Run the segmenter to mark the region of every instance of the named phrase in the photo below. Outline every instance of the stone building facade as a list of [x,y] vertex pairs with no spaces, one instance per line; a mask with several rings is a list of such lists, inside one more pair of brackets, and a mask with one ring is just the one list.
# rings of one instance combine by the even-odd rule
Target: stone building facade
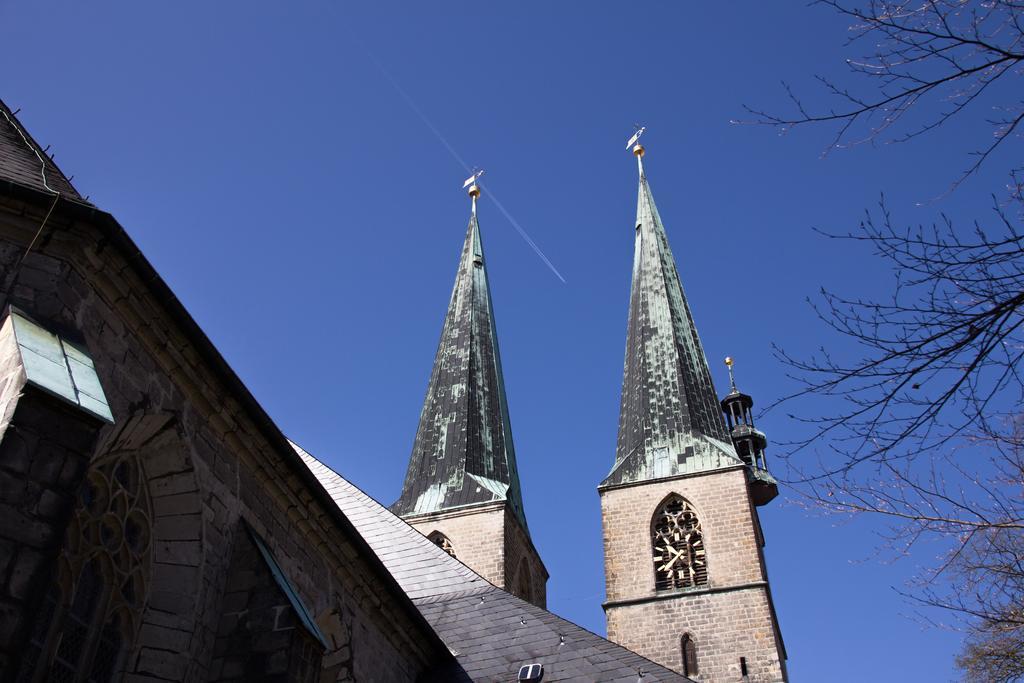
[[[640,171],[635,254],[616,460],[610,474],[600,486],[606,583],[605,607],[609,639],[696,680],[714,683],[737,680],[766,683],[786,680],[785,652],[773,606],[762,549],[764,541],[756,506],[770,501],[777,489],[764,464],[764,435],[754,429],[750,414],[751,398],[735,390],[720,403],[643,166],[643,146],[634,147]],[[722,411],[729,410],[728,428]]]
[[[6,680],[41,681],[88,671],[103,680],[244,680],[244,673],[233,666],[230,643],[241,638],[271,640],[277,632],[304,629],[322,642],[315,667],[331,671],[331,680],[414,680],[447,650],[255,402],[111,217],[82,200],[51,164],[43,187],[35,150],[27,146],[13,122],[4,122],[2,168],[9,175],[0,186],[0,271],[4,276],[3,402],[0,432],[0,578],[0,670]],[[90,357],[113,419],[100,420],[53,391],[19,379],[26,374],[9,335],[14,308],[41,328],[71,340]],[[264,586],[264,606],[284,615],[277,620],[231,618],[240,611],[232,593],[240,573],[267,573],[267,560],[239,547],[252,542],[249,530],[261,537],[297,599],[289,602],[280,586]],[[25,253],[51,208],[43,237]],[[23,178],[11,157],[34,169]],[[293,602],[306,611],[305,619],[294,611]],[[59,198],[46,188],[62,187]],[[267,651],[268,663],[281,656]]]
[[[649,681],[683,680],[674,672],[543,611],[545,571],[528,537],[510,445],[483,470],[466,469],[473,482],[495,493],[495,509],[481,510],[506,559],[490,577],[507,585],[517,552],[531,568],[529,603],[496,587],[287,441],[112,216],[83,199],[4,104],[0,103],[0,681],[441,681],[514,680],[523,664],[541,664],[545,681],[598,679],[632,683],[641,670]],[[501,380],[480,389],[501,388],[496,415],[507,424]],[[482,277],[482,256],[470,259],[476,281]],[[470,543],[452,526],[456,548]],[[493,366],[500,377],[495,342]]]
[[409,516],[404,519],[412,526],[443,548],[446,540],[450,545],[450,554],[460,560],[490,582],[527,601],[542,607],[546,605],[546,590],[547,572],[532,541],[504,501],[422,516]]
[[[762,540],[756,511],[747,492],[747,476],[742,466],[700,475],[687,475],[636,486],[611,487],[602,491],[601,500],[608,591],[605,604],[609,639],[679,671],[684,672],[682,637],[688,635],[697,654],[697,670],[686,672],[697,680],[718,681],[739,680],[743,673],[740,658],[744,660],[749,681],[784,681],[784,660],[780,658],[780,640],[761,550]],[[707,559],[707,585],[679,591],[658,591],[652,559],[651,525],[662,502],[675,495],[691,503],[700,522]]]

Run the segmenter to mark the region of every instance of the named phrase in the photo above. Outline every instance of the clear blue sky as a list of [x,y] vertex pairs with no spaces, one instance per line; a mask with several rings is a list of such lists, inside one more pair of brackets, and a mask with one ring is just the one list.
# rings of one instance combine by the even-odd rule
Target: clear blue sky
[[[804,300],[823,286],[847,293],[884,294],[890,277],[867,253],[813,235],[812,226],[844,232],[885,192],[900,223],[929,222],[942,210],[960,221],[986,214],[1002,176],[987,172],[942,202],[918,206],[944,190],[972,147],[958,126],[910,145],[866,147],[819,158],[829,133],[821,128],[780,137],[768,128],[731,125],[746,103],[781,109],[783,77],[813,94],[812,74],[841,72],[846,25],[830,13],[799,3],[421,3],[100,3],[0,1],[0,41],[5,57],[0,94],[91,200],[118,218],[284,432],[385,504],[398,497],[470,209],[460,185],[466,174],[373,61],[377,59],[468,163],[487,168],[486,182],[567,279],[559,282],[486,198],[480,209],[516,446],[532,535],[551,573],[549,608],[597,632],[604,632],[601,538],[596,484],[608,473],[614,454],[631,267],[637,171],[624,145],[635,121],[647,125],[648,173],[718,385],[725,388],[723,356],[734,355],[741,387],[763,405],[792,388],[770,350],[772,341],[798,352],[824,344],[842,352],[842,343],[825,335]],[[891,564],[873,557],[878,527],[864,519],[845,523],[805,511],[785,492],[763,513],[770,575],[794,681],[938,681],[951,679],[959,635],[923,626],[894,592],[937,547]],[[771,413],[758,425],[777,443],[795,434],[784,414]]]

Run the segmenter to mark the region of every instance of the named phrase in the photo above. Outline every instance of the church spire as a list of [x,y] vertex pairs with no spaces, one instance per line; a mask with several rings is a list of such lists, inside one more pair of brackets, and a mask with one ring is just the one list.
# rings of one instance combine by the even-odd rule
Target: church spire
[[477,504],[506,501],[523,528],[527,528],[523,508],[488,281],[477,215],[477,200],[480,195],[476,172],[466,183],[472,204],[471,215],[451,297],[432,371],[401,495],[391,508],[395,513],[405,517],[440,512]]
[[636,142],[637,135],[629,142],[638,161],[639,184],[634,261],[616,457],[615,465],[603,485],[622,484],[714,469],[740,464],[725,427],[708,366],[680,280],[666,234],[652,196],[643,165],[644,147]]

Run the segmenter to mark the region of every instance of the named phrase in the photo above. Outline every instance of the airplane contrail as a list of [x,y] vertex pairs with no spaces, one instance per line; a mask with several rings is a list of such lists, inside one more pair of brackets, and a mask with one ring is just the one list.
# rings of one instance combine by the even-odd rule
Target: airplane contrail
[[[396,91],[451,155],[469,174],[475,172],[463,159],[440,131],[425,114],[413,99],[397,81],[377,58],[374,54],[364,47],[366,53]],[[508,212],[493,191],[489,187],[484,187],[496,206],[524,240],[551,271],[565,285],[567,281],[517,220]]]

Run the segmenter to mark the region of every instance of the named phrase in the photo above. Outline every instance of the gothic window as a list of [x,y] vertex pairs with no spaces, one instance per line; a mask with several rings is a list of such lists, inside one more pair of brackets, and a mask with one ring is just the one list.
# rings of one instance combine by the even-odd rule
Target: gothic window
[[683,674],[686,676],[694,676],[699,673],[697,659],[696,645],[689,634],[684,634],[681,640],[681,648],[683,668]]
[[427,537],[433,542],[447,553],[454,558],[456,557],[454,547],[449,538],[439,531],[434,531]]
[[677,495],[673,495],[664,502],[654,516],[652,527],[652,543],[656,590],[684,589],[706,585],[708,581],[706,556],[700,524],[697,516],[690,504]]
[[90,468],[70,522],[54,579],[37,614],[16,680],[20,683],[37,683],[42,681],[103,683],[119,679],[126,648],[131,642],[144,601],[150,556],[150,522],[148,494],[137,459],[132,454],[108,458]]

